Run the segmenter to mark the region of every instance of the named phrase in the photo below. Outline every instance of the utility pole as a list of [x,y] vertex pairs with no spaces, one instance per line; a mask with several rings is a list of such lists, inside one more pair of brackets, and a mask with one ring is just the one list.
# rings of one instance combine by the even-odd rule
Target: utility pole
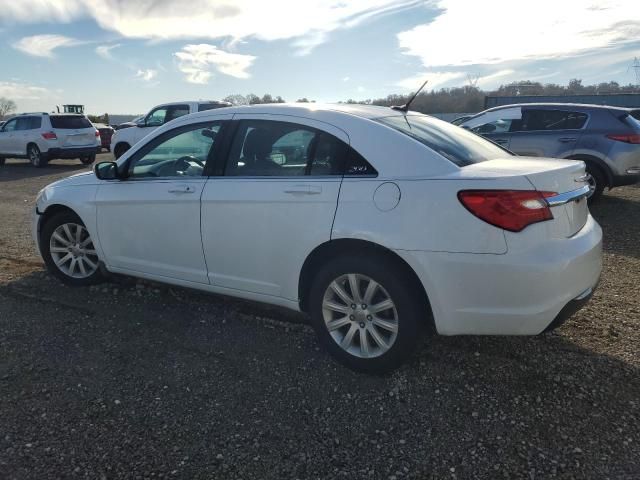
[[635,73],[636,82],[636,87],[640,87],[640,60],[637,56],[636,58],[635,56],[633,64],[628,68],[633,68]]

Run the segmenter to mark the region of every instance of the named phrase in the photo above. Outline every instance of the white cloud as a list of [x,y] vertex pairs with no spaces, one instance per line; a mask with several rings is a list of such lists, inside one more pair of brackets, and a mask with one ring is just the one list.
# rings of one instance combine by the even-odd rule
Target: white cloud
[[462,72],[434,71],[435,72],[426,72],[415,75],[396,82],[396,85],[411,91],[416,91],[426,79],[428,82],[424,89],[430,90],[448,83],[454,80],[465,78],[466,74]]
[[598,2],[591,0],[538,0],[534,3],[528,2],[472,2],[465,0],[439,0],[433,5],[442,11],[431,23],[420,25],[397,35],[400,46],[406,54],[419,57],[425,67],[459,66],[477,64],[496,64],[509,61],[558,58],[570,56],[617,44],[636,40],[640,34],[640,19],[637,2],[626,0],[602,0]]
[[22,38],[13,44],[13,47],[29,55],[35,56],[52,58],[54,50],[58,48],[75,46],[83,43],[81,41],[61,35],[55,35],[45,34],[43,35],[36,35]]
[[249,78],[250,75],[247,70],[251,67],[256,57],[248,55],[227,52],[219,49],[216,46],[207,44],[193,44],[184,46],[182,50],[174,54],[178,60],[178,68],[185,74],[187,82],[199,84],[207,84],[213,74],[212,71],[214,69],[224,74],[239,78]]
[[16,101],[23,100],[39,100],[51,96],[51,93],[48,89],[18,82],[12,81],[0,81],[0,97],[5,97]]
[[328,2],[324,0],[274,0],[267,2],[263,0],[192,0],[188,2],[165,0],[0,0],[0,19],[9,22],[33,23],[44,22],[67,22],[80,18],[93,18],[103,29],[116,32],[127,38],[141,38],[158,40],[199,38],[206,39],[231,38],[232,44],[252,37],[263,40],[292,40],[298,54],[306,54],[319,44],[325,42],[330,32],[343,28],[352,28],[372,18],[398,11],[416,4],[418,0],[345,0]]
[[342,80],[343,82],[347,82],[351,79],[350,78],[349,76],[345,76]]
[[516,74],[516,71],[512,69],[503,69],[491,74],[483,76],[477,78],[477,86],[481,88],[492,88],[497,86],[501,83],[507,78]]
[[149,82],[156,78],[158,73],[157,70],[151,69],[138,69],[135,75],[136,78]]
[[112,45],[102,45],[98,46],[95,50],[97,54],[103,58],[108,60],[112,60],[113,58],[111,51],[112,50],[121,46],[121,44],[114,44]]

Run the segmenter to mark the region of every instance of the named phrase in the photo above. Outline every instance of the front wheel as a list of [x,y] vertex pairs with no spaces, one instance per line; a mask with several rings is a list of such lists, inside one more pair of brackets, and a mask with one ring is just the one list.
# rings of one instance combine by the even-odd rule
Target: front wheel
[[40,249],[47,268],[50,272],[64,283],[76,286],[84,286],[98,283],[104,279],[99,268],[99,260],[91,237],[82,221],[73,212],[61,212],[48,219],[43,227],[40,239]]
[[93,163],[94,163],[95,159],[96,159],[96,155],[90,155],[92,156],[82,157],[80,159],[81,163],[85,165],[89,165]]
[[381,373],[397,367],[407,359],[417,344],[423,325],[422,318],[428,316],[428,307],[419,301],[420,296],[403,270],[387,257],[345,256],[329,262],[317,273],[310,294],[310,311],[312,324],[320,341],[339,362],[352,369],[373,373]]
[[42,153],[37,145],[33,144],[30,144],[27,149],[27,155],[31,164],[36,168],[40,168],[44,167],[47,163],[46,157]]

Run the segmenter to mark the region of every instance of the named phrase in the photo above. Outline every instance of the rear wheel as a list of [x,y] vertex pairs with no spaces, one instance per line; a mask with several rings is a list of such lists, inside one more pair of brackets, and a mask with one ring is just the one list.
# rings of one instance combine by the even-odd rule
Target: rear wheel
[[87,165],[94,163],[95,159],[96,159],[96,155],[90,155],[92,156],[82,157],[80,159],[81,163]]
[[395,263],[384,257],[360,256],[343,256],[328,262],[316,275],[310,293],[310,307],[311,321],[321,343],[339,362],[354,370],[379,373],[395,368],[405,361],[415,347],[421,331],[422,317],[426,316],[428,307],[419,303],[415,289],[405,274]]
[[114,155],[116,159],[117,159],[125,153],[130,147],[128,144],[122,143],[117,145],[116,146],[114,150]]
[[99,268],[99,260],[91,237],[82,221],[72,212],[66,211],[56,214],[46,221],[40,237],[40,249],[47,268],[50,272],[64,283],[76,286],[83,286],[95,284],[103,280],[102,274]]
[[46,156],[41,152],[38,146],[34,144],[30,144],[27,149],[27,155],[31,164],[37,168],[41,168],[47,165],[47,161]]
[[586,172],[589,177],[588,182],[590,191],[588,197],[588,204],[592,204],[598,200],[602,194],[607,182],[605,176],[600,168],[592,164],[587,163],[586,168]]

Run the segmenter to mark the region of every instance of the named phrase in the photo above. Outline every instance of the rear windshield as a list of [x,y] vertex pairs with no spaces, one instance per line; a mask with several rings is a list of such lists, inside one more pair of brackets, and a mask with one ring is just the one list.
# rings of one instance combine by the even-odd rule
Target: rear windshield
[[415,116],[407,115],[378,118],[377,121],[401,132],[430,148],[460,167],[498,158],[502,158],[514,154],[477,135],[464,129],[439,120],[424,116]]
[[50,119],[52,127],[58,129],[76,129],[89,128],[93,126],[86,117],[79,115],[76,116],[72,115],[57,116],[51,115]]

